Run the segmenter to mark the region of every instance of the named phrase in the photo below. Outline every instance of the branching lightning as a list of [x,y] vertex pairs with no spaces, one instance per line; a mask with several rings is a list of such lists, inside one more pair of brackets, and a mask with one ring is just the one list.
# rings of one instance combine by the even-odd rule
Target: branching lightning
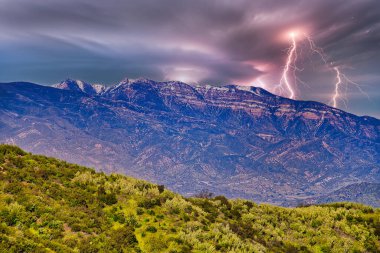
[[305,38],[308,40],[310,47],[311,51],[314,53],[318,54],[321,58],[323,62],[327,65],[328,65],[327,61],[327,57],[322,48],[317,47],[311,37],[304,33]]
[[[349,85],[351,85],[355,87],[358,91],[369,99],[370,99],[369,95],[365,92],[363,90],[361,87],[361,85],[355,82],[350,79],[343,73],[337,68],[339,67],[334,67],[335,72],[336,70],[336,77],[338,78],[336,79],[342,81],[338,84],[337,82],[336,85],[337,86],[337,85],[341,86],[343,83],[346,87],[346,92]],[[341,98],[347,108],[347,106],[346,102],[347,98],[345,94],[343,97],[341,93],[340,95],[339,87],[337,87],[335,87],[335,93],[337,93],[337,98]],[[337,107],[337,103],[335,106],[333,102],[333,106],[336,107]]]
[[[335,109],[338,105],[338,99],[341,98],[340,89],[340,87],[342,83],[342,75],[343,75],[337,66],[331,68],[332,62],[328,63],[326,54],[324,52],[322,48],[317,47],[311,37],[306,34],[304,34],[305,38],[309,41],[310,50],[314,53],[318,54],[326,66],[335,73],[336,77],[336,81],[334,85],[335,86],[334,93],[332,96],[332,104]],[[343,100],[344,102],[345,104],[345,100]]]
[[[293,76],[295,76],[296,67],[297,55],[297,45],[295,37],[296,35],[293,31],[291,34],[290,32],[291,42],[292,44],[288,51],[288,54],[286,64],[283,70],[282,76],[280,82],[279,88],[282,90],[283,88],[283,83],[288,91],[289,95],[290,100],[295,98],[295,93],[294,89],[291,84],[289,78],[289,73],[292,68],[293,72]],[[296,78],[294,78],[295,82]]]
[[[321,59],[329,70],[335,74],[334,93],[330,96],[332,97],[331,102],[332,106],[337,107],[340,99],[346,105],[346,95],[343,93],[346,93],[349,85],[353,85],[363,94],[369,98],[367,94],[363,91],[360,85],[350,79],[341,71],[341,67],[337,66],[333,61],[328,61],[329,57],[325,54],[322,48],[317,47],[315,43],[311,37],[304,33],[303,35],[306,39],[308,43],[310,49],[312,53],[319,55]],[[282,74],[279,85],[275,86],[275,91],[277,91],[281,94],[285,90],[289,98],[294,99],[296,95],[295,89],[298,81],[306,85],[308,85],[297,77],[296,73],[299,69],[296,64],[297,63],[298,53],[297,51],[298,47],[296,37],[298,33],[292,32],[290,33],[291,45],[287,52],[287,58]],[[293,84],[292,84],[290,76],[289,77],[291,71],[293,75]],[[346,92],[342,91],[342,86],[346,87]]]
[[341,93],[341,85],[345,85],[347,91],[348,85],[352,85],[356,87],[360,92],[368,98],[370,97],[364,92],[359,84],[355,82],[350,79],[343,73],[342,72],[338,66],[330,67],[334,64],[333,63],[332,61],[329,65],[327,59],[328,58],[324,52],[323,49],[317,47],[311,37],[304,34],[304,35],[307,39],[309,42],[310,48],[313,52],[318,54],[321,58],[327,67],[335,73],[335,77],[336,81],[334,85],[334,92],[332,96],[332,103],[333,107],[338,107],[338,99],[341,99],[347,108],[346,100],[346,96],[345,95]]
[[336,66],[331,68],[332,63],[331,61],[328,65],[327,58],[327,57],[322,48],[317,47],[311,37],[306,34],[304,34],[305,38],[308,40],[310,48],[312,52],[318,54],[327,67],[335,72],[336,76],[336,81],[335,86],[334,93],[332,97],[332,104],[335,109],[338,105],[338,101],[337,101],[340,97],[340,86],[342,83],[342,78],[341,73],[338,67]]

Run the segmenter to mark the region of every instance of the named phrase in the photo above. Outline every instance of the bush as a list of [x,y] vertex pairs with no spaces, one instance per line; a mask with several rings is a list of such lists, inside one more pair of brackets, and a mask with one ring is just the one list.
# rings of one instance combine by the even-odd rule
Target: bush
[[134,233],[134,228],[128,225],[126,225],[113,231],[111,231],[111,246],[119,252],[124,252],[122,251],[128,248],[132,248],[136,246],[138,242]]
[[160,194],[164,192],[165,188],[165,186],[163,185],[159,185],[157,186]]
[[4,191],[8,193],[15,194],[16,194],[20,193],[23,189],[23,187],[21,183],[17,182],[13,182],[9,183],[5,186]]
[[99,200],[107,205],[112,205],[117,203],[117,198],[115,193],[112,193],[114,192],[107,194],[104,188],[105,187],[99,187],[98,192],[98,198]]
[[26,155],[27,153],[20,148],[16,146],[4,144],[1,144],[0,147],[0,157],[3,156],[11,154],[13,155],[22,156]]
[[152,208],[158,205],[162,205],[161,204],[159,199],[152,198],[154,199],[145,199],[140,201],[138,205],[140,207],[142,207],[148,209]]
[[136,214],[139,215],[145,214],[144,213],[144,209],[142,208],[137,208],[136,210]]
[[147,232],[156,233],[157,231],[157,229],[153,226],[148,226],[146,229]]
[[228,199],[224,196],[217,196],[213,199],[218,200],[222,203],[221,204],[226,206],[228,208],[226,209],[231,209],[232,205],[229,203]]

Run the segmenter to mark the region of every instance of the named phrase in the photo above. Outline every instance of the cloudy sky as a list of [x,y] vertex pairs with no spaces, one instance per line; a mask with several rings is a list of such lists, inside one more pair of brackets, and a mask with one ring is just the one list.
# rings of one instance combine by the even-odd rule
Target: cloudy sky
[[[290,97],[290,92],[281,78],[293,45],[291,33],[297,46],[287,73],[288,83],[294,91],[296,99],[315,100],[331,104],[335,89],[337,68],[341,74],[340,96],[337,100],[337,107],[361,115],[380,116],[380,0],[374,0],[259,0],[255,1],[249,0],[141,0],[137,1],[127,0],[0,0],[0,82],[19,81],[29,81],[47,85],[56,83],[67,78],[81,79],[89,82],[113,84],[126,77],[132,78],[145,77],[156,80],[178,80],[194,83],[218,85],[232,84],[261,86],[273,92]],[[314,40],[312,48],[308,38]]]

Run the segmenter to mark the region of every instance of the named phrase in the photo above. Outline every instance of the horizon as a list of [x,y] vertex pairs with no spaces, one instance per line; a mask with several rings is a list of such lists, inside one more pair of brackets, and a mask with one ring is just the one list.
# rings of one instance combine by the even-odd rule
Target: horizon
[[[278,96],[282,98],[288,99],[300,102],[313,102],[320,103],[331,108],[335,109],[360,117],[370,117],[380,121],[380,117],[373,116],[364,114],[362,115],[356,114],[343,109],[337,108],[328,104],[316,100],[312,100],[292,99],[285,96],[278,95],[262,87],[258,86],[252,86],[240,85],[232,83],[220,85],[218,86],[205,83],[206,84],[193,83],[189,83],[177,80],[169,80],[159,81],[151,79],[145,77],[131,78],[125,77],[118,82],[111,84],[103,84],[98,82],[92,83],[88,82],[85,80],[67,78],[59,82],[51,84],[40,84],[28,81],[3,82],[3,84],[10,83],[30,83],[38,85],[51,87],[56,88],[54,85],[58,85],[67,81],[80,81],[92,85],[100,85],[106,88],[111,88],[117,86],[126,80],[131,83],[141,80],[145,80],[152,81],[157,83],[174,82],[180,82],[190,86],[196,87],[209,86],[217,88],[220,87],[225,87],[231,85],[238,87],[249,87],[262,89],[274,96]],[[243,89],[246,91],[248,90]]]

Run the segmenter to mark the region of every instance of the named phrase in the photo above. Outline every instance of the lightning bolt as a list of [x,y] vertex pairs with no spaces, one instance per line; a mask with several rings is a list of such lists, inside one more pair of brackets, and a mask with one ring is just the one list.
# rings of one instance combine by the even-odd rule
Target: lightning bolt
[[326,65],[328,65],[327,61],[327,57],[322,48],[317,47],[315,43],[312,39],[311,37],[306,34],[304,34],[305,37],[308,41],[310,46],[310,50],[314,53],[318,54],[322,60]]
[[263,88],[266,89],[267,89],[267,87],[265,83],[259,78],[256,80],[259,84],[258,86]]
[[[341,81],[341,84],[344,84],[346,87],[346,91],[347,93],[348,86],[351,85],[355,87],[360,93],[367,97],[368,100],[370,100],[370,99],[369,95],[365,92],[364,91],[361,87],[361,85],[353,81],[349,78],[336,67],[333,69],[338,69],[337,76],[338,78],[338,75]],[[346,96],[348,95],[344,95],[343,100],[344,103],[346,108],[347,108],[347,104],[346,102],[347,98]],[[338,92],[338,97],[340,96]]]
[[338,67],[334,67],[334,69],[336,73],[336,78],[337,82],[335,84],[335,92],[332,99],[333,101],[333,107],[337,108],[337,100],[339,97],[340,96],[339,91],[340,86],[342,82],[341,74]]
[[[369,99],[369,96],[363,90],[360,85],[347,77],[342,70],[342,66],[337,65],[334,61],[332,61],[330,56],[326,54],[322,48],[319,48],[311,37],[305,33],[303,35],[303,40],[299,41],[298,39],[298,32],[293,31],[289,35],[291,44],[287,51],[287,56],[285,65],[282,72],[281,78],[279,83],[273,87],[273,92],[282,96],[284,93],[291,99],[296,99],[296,90],[298,82],[307,86],[309,85],[297,77],[297,71],[302,71],[303,69],[298,69],[297,63],[299,54],[304,55],[302,50],[307,44],[312,54],[317,54],[321,59],[329,71],[331,71],[335,76],[334,90],[331,96],[330,104],[334,107],[338,107],[338,102],[342,101],[347,108],[347,91],[350,86],[354,86],[364,95]],[[264,86],[259,79],[256,81],[263,87]],[[341,89],[345,87],[345,91]]]
[[[297,59],[297,47],[296,38],[295,40],[296,35],[294,32],[290,33],[291,41],[291,46],[288,51],[288,55],[285,67],[284,67],[279,87],[278,87],[282,92],[283,88],[283,83],[288,91],[290,100],[295,98],[295,93],[294,89],[291,84],[289,78],[289,73],[292,68],[293,70],[293,75],[295,78],[296,64],[295,66]],[[296,78],[293,79],[296,81]]]
[[336,81],[334,85],[335,87],[334,92],[332,96],[332,104],[335,109],[338,105],[338,99],[341,98],[347,108],[346,97],[345,99],[346,95],[342,94],[341,95],[340,89],[342,85],[346,86],[346,92],[349,85],[350,84],[354,86],[364,95],[369,99],[369,98],[368,94],[364,92],[359,84],[353,81],[346,76],[337,66],[333,67],[329,66],[334,64],[330,61],[330,65],[328,64],[327,57],[322,48],[317,47],[315,43],[312,39],[311,37],[306,34],[304,34],[305,37],[308,41],[312,52],[318,54],[327,67],[329,69],[334,72],[336,77],[335,76]]
[[[342,83],[342,78],[341,73],[338,67],[334,66],[336,67],[331,68],[327,62],[327,57],[322,48],[317,47],[315,43],[312,39],[311,37],[306,34],[304,34],[305,38],[309,41],[310,50],[314,53],[318,54],[322,60],[329,69],[334,71],[336,75],[336,81],[335,86],[334,93],[332,97],[332,101],[333,107],[337,107],[337,101],[340,96],[340,86]],[[332,62],[329,63],[332,64]]]

